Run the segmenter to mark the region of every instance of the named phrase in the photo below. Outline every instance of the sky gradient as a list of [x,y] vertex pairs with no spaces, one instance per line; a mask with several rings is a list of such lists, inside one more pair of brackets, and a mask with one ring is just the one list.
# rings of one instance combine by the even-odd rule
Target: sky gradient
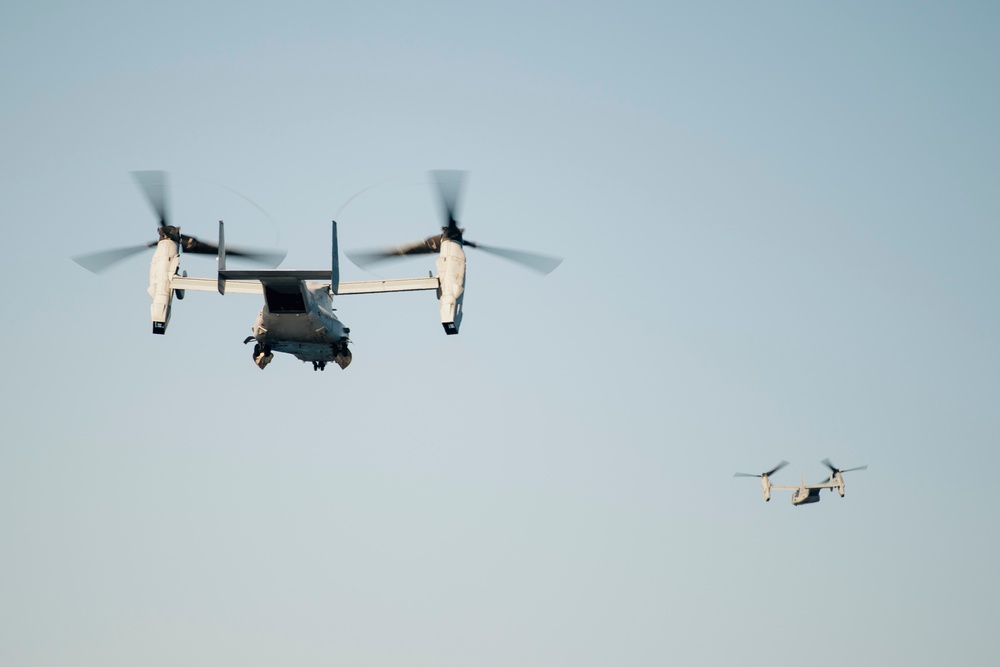
[[[123,2],[3,3],[0,10],[0,207],[7,251],[2,264],[6,401],[0,402],[0,665],[571,665],[756,664],[808,659],[811,664],[987,664],[1000,649],[993,624],[1000,545],[993,477],[1000,466],[1000,272],[998,83],[1000,9],[978,2],[556,3],[180,3],[147,7]],[[129,171],[166,169],[174,219],[187,233],[211,240],[222,218],[230,244],[287,248],[286,269],[327,267],[330,219],[337,217],[342,251],[408,241],[433,234],[440,225],[426,170],[469,169],[460,219],[473,241],[565,257],[547,278],[470,250],[463,332],[445,337],[432,294],[344,296],[335,303],[354,340],[352,366],[321,373],[285,354],[261,372],[242,343],[261,305],[257,297],[194,293],[177,303],[167,336],[149,334],[148,257],[136,257],[96,277],[72,262],[70,256],[154,239],[156,222]],[[819,482],[826,456],[842,467],[871,466],[847,476],[847,496],[796,509],[783,491],[764,504],[757,481],[731,477],[791,461],[774,483]],[[378,277],[424,276],[434,263],[424,257],[377,269]],[[190,275],[213,276],[212,260],[181,257]],[[343,281],[373,277],[344,260]]]

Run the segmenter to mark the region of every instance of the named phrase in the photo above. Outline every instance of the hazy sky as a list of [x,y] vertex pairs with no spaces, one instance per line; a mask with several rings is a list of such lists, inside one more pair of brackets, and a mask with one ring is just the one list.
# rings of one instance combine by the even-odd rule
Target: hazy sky
[[[0,444],[0,665],[568,665],[763,664],[986,664],[995,660],[1000,547],[995,480],[1000,464],[1000,231],[999,8],[990,2],[507,3],[15,2],[0,4],[0,217],[5,231],[1,297],[5,387]],[[147,256],[138,256],[97,277],[69,257],[155,239],[155,219],[128,171],[169,170],[173,219],[187,232],[210,240],[221,217],[231,244],[286,247],[285,268],[326,268],[330,218],[338,218],[342,250],[409,241],[434,233],[439,224],[426,170],[469,169],[461,217],[469,240],[563,256],[563,266],[546,278],[470,250],[465,319],[459,337],[444,336],[431,293],[342,297],[337,312],[352,331],[354,364],[321,373],[287,355],[260,372],[243,341],[261,304],[259,297],[194,293],[177,303],[167,336],[150,335]],[[819,482],[826,456],[842,467],[871,466],[847,476],[847,497],[827,492],[818,506],[792,507],[785,491],[764,504],[757,481],[731,477],[791,461],[774,483]],[[421,257],[379,270],[380,277],[424,276],[434,262]],[[183,257],[190,275],[213,276],[211,260]],[[371,277],[345,262],[344,281]]]

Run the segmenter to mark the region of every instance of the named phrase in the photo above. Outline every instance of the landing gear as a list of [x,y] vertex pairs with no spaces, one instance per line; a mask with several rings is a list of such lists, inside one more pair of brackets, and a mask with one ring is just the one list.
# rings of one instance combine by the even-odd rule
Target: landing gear
[[262,370],[272,361],[273,357],[272,351],[269,345],[261,346],[259,343],[255,345],[253,353],[253,359],[256,365]]
[[343,370],[352,362],[352,356],[351,352],[347,346],[346,338],[340,345],[333,348],[334,356],[334,360]]
[[324,371],[326,367],[326,361],[314,361],[313,364],[314,371]]
[[[270,345],[266,344],[262,346],[260,343],[256,343],[253,352],[252,357],[256,365],[262,370],[273,360],[273,354]],[[248,336],[243,342],[245,345],[252,341],[257,340],[252,336]]]

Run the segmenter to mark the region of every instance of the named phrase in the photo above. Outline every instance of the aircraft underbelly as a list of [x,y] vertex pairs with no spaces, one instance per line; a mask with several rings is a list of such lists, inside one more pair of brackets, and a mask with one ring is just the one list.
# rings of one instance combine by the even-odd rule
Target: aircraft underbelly
[[291,354],[304,361],[335,361],[341,347],[347,336],[339,320],[334,319],[323,322],[304,313],[292,314],[283,314],[265,313],[260,319],[255,331],[257,340],[270,346],[273,351]]
[[272,345],[272,350],[290,354],[303,361],[330,362],[335,361],[336,356],[333,351],[333,346],[329,344],[307,343],[302,343],[287,341],[281,341]]

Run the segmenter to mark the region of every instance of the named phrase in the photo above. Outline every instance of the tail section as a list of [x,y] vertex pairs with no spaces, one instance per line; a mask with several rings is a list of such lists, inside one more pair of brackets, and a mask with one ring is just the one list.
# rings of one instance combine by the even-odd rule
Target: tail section
[[220,294],[224,295],[226,282],[224,275],[226,267],[226,248],[224,236],[224,223],[220,219],[219,224],[218,263],[218,290]]
[[339,253],[337,225],[336,221],[331,221],[332,231],[332,251],[331,274],[331,288],[334,295],[339,294],[339,279],[340,275],[339,268]]

